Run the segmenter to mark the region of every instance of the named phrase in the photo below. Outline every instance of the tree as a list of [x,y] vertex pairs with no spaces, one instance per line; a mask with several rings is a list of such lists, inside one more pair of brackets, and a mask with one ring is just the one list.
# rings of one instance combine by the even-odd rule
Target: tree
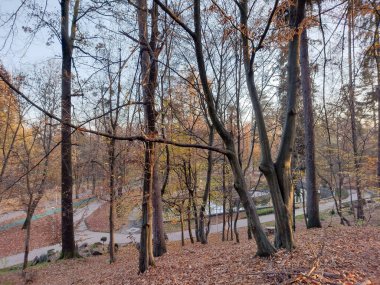
[[[51,157],[53,136],[54,134],[53,119],[48,117],[46,114],[43,114],[35,124],[27,125],[24,121],[21,126],[22,138],[22,145],[17,153],[25,174],[22,183],[24,190],[22,196],[26,210],[26,218],[22,227],[25,231],[25,244],[23,270],[27,269],[30,242],[31,224],[33,215],[40,201],[45,193],[47,186],[53,184],[49,180],[49,172]],[[37,89],[39,100],[45,109],[53,113],[57,108],[58,104],[57,100],[58,90],[55,86],[59,85],[56,70],[50,71],[45,68],[38,71],[36,78],[32,78],[33,82],[38,84]],[[24,110],[20,110],[20,122],[22,119]]]
[[[19,101],[17,97],[6,84],[2,79],[0,82],[0,130],[2,137],[0,144],[1,151],[0,156],[1,161],[0,168],[0,202],[8,194],[6,190],[13,182],[12,172],[14,172],[12,165],[15,158],[14,148],[18,143],[20,133],[20,129],[22,122],[19,114],[20,110]],[[9,79],[11,77],[0,63],[0,71],[1,75]],[[16,77],[14,81],[18,81]]]
[[302,32],[301,36],[300,55],[301,77],[301,84],[303,103],[304,128],[305,136],[304,134],[305,142],[305,158],[307,202],[307,228],[321,227],[319,216],[319,199],[316,184],[315,150],[314,122],[311,87],[311,79],[309,63],[307,30],[305,28]]
[[364,216],[362,194],[359,175],[360,167],[359,155],[358,144],[357,119],[357,112],[356,108],[354,84],[353,78],[352,47],[353,24],[354,18],[354,12],[353,1],[349,0],[348,7],[347,15],[348,21],[348,65],[349,78],[348,89],[349,95],[347,101],[349,108],[350,119],[351,125],[351,134],[353,155],[354,157],[355,186],[357,193],[358,200],[357,209],[357,218],[363,220]]
[[[163,227],[161,189],[158,184],[157,159],[156,146],[154,142],[146,141],[145,146],[144,179],[143,191],[142,214],[142,225],[140,246],[139,269],[140,273],[144,272],[148,269],[149,265],[154,265],[154,255],[159,256],[166,252],[166,248]],[[146,136],[153,139],[159,134],[156,128],[156,120],[157,114],[155,108],[155,91],[157,83],[158,69],[157,58],[161,49],[158,46],[158,9],[156,4],[148,11],[147,0],[139,0],[137,3],[137,9],[140,47],[141,57],[140,61],[141,73],[141,83],[143,95],[145,123],[145,132]],[[151,33],[149,39],[148,28],[148,12],[150,13],[151,19]],[[152,205],[154,208],[154,222],[152,214]],[[154,235],[154,245],[153,247],[152,234]]]
[[219,118],[215,106],[213,94],[209,86],[205,64],[202,41],[201,10],[200,0],[194,0],[193,17],[195,30],[193,31],[185,24],[165,5],[161,1],[155,0],[155,2],[190,35],[194,45],[194,50],[198,67],[198,70],[205,101],[207,106],[208,113],[216,131],[222,139],[227,150],[227,155],[234,177],[234,185],[235,189],[239,195],[242,204],[246,210],[248,221],[252,226],[257,246],[257,255],[262,256],[272,255],[275,251],[265,234],[260,222],[256,209],[251,196],[249,195],[242,168],[240,165],[233,138]]
[[61,204],[62,210],[61,214],[62,222],[62,258],[71,258],[75,257],[74,223],[73,222],[73,204],[72,199],[73,189],[72,162],[71,125],[71,98],[72,94],[71,89],[72,75],[71,71],[72,67],[73,47],[76,35],[78,14],[79,10],[80,0],[75,0],[71,25],[69,28],[70,16],[70,0],[61,0],[61,36],[62,58],[62,75],[61,114],[62,121],[61,126],[61,181],[62,185],[61,194]]
[[287,108],[280,146],[277,158],[275,163],[273,162],[265,123],[259,98],[254,81],[254,75],[253,64],[257,50],[260,49],[277,5],[277,0],[269,20],[264,33],[257,45],[250,48],[248,34],[248,10],[247,1],[240,1],[241,24],[243,28],[242,34],[243,46],[243,57],[246,75],[246,79],[251,100],[255,113],[261,148],[261,157],[260,170],[265,176],[269,186],[275,211],[276,223],[276,231],[275,246],[287,248],[290,251],[294,246],[294,242],[292,228],[292,213],[294,194],[291,183],[291,155],[295,139],[296,127],[296,112],[299,71],[299,40],[300,36],[296,29],[298,29],[304,17],[305,1],[299,0],[289,8],[289,20],[291,29],[295,31],[290,40],[288,49],[287,90]]

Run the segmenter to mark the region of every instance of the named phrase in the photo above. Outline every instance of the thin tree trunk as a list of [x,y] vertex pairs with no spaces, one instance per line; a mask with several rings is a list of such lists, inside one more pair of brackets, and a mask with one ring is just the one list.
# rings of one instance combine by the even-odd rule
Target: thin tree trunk
[[[207,163],[208,161],[207,170],[207,174],[206,179],[205,190],[203,194],[201,207],[199,217],[199,232],[200,240],[202,244],[207,244],[207,236],[205,232],[205,210],[207,202],[207,198],[208,199],[210,195],[211,183],[212,170],[213,164],[213,159],[212,152],[210,149],[208,152]],[[214,130],[213,126],[210,127],[209,140],[209,145],[211,146],[213,145],[214,137]]]
[[192,232],[191,219],[191,200],[190,196],[188,200],[187,211],[187,220],[189,236],[190,240],[193,245],[194,241],[194,240]]
[[92,164],[92,190],[91,188],[92,195],[95,195],[96,191],[96,178],[95,171],[94,162],[90,163]]
[[360,169],[360,164],[359,160],[357,131],[356,116],[356,107],[354,85],[353,79],[352,54],[352,38],[353,14],[353,2],[354,1],[350,0],[349,4],[348,15],[348,53],[349,75],[349,106],[351,126],[352,141],[352,145],[354,158],[355,186],[357,193],[357,219],[364,219],[363,204],[360,181],[359,173]]
[[109,262],[112,263],[115,261],[114,250],[114,209],[115,191],[114,187],[115,167],[115,139],[110,138],[109,153],[109,192],[110,197],[109,212],[109,236],[110,234],[109,241],[109,254],[110,258]]
[[316,184],[315,161],[315,150],[314,127],[314,122],[312,101],[311,86],[310,69],[309,65],[308,44],[307,30],[305,28],[301,35],[300,61],[301,69],[301,81],[303,101],[305,141],[305,154],[306,176],[307,204],[307,228],[320,228],[321,226],[319,215],[319,199]]
[[23,265],[22,269],[23,271],[27,268],[28,264],[28,258],[30,245],[30,241],[31,223],[31,217],[29,212],[28,214],[25,221],[25,225],[26,231],[25,236],[24,255]]
[[[377,89],[377,93],[378,111],[378,130],[377,153],[377,186],[379,190],[380,188],[380,79],[379,80]],[[380,65],[380,58],[378,61],[378,68]],[[380,74],[380,67],[378,70],[378,74]],[[380,47],[380,42],[379,45]],[[378,57],[380,57],[379,55]],[[380,77],[380,75],[378,76]]]
[[225,241],[226,239],[225,235],[226,227],[226,202],[227,198],[226,189],[226,176],[225,161],[225,157],[223,158],[222,171],[222,186],[223,196],[222,209],[223,213],[222,215],[223,219],[222,228],[222,241]]
[[374,36],[375,36],[373,48],[374,48],[375,57],[377,73],[377,90],[376,88],[377,95],[376,97],[378,105],[377,116],[378,121],[377,124],[378,131],[377,146],[377,186],[380,190],[380,30],[379,32],[380,24],[380,16],[378,12],[378,10],[375,14],[375,31]]
[[[228,202],[229,210],[228,208],[227,225],[227,241],[231,239],[232,240],[233,240],[232,231],[232,225],[233,219],[232,215],[233,215],[232,205],[231,198],[232,200],[231,193],[230,193]],[[231,236],[230,234],[231,232]],[[229,237],[230,235],[230,239]]]
[[183,247],[185,244],[184,229],[184,224],[183,209],[183,204],[182,202],[182,207],[181,207],[179,212],[180,214],[181,233],[181,243]]
[[237,211],[235,216],[234,225],[234,230],[236,242],[238,243],[240,242],[239,237],[239,232],[237,226],[237,224],[239,217],[240,210],[239,212],[240,206],[240,200],[238,200],[237,205]]
[[[209,193],[208,204],[208,211],[209,217],[207,222],[206,239],[207,241],[210,232],[211,226],[211,213],[212,215],[211,210],[211,193]],[[216,220],[218,217],[218,213],[216,213]]]
[[304,218],[306,228],[308,223],[307,216],[305,206],[305,191],[302,187],[302,206]]
[[200,242],[199,225],[199,221],[198,214],[195,197],[196,185],[193,192],[192,190],[191,192],[192,208],[194,218],[195,230],[196,241],[199,242]]

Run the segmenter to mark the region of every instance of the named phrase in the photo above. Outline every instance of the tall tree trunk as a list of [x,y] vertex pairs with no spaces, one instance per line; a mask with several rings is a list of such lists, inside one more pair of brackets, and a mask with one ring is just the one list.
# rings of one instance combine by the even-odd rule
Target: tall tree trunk
[[[246,80],[250,97],[255,113],[261,148],[261,163],[259,168],[266,178],[271,194],[275,212],[276,224],[276,228],[275,247],[283,247],[291,250],[294,246],[292,226],[292,212],[294,193],[291,183],[291,158],[295,137],[296,124],[295,123],[297,99],[297,92],[299,72],[299,36],[297,32],[289,43],[288,60],[288,85],[287,96],[288,102],[284,128],[279,153],[275,165],[272,159],[269,141],[266,130],[266,127],[259,98],[254,81],[254,74],[253,65],[256,48],[250,48],[248,38],[246,34],[248,21],[248,7],[247,0],[240,1],[241,23],[243,27],[242,37],[243,47],[243,57],[246,74]],[[305,6],[305,0],[298,0],[296,6],[291,7],[290,11],[291,27],[297,29],[303,18]]]
[[305,154],[306,176],[307,202],[307,228],[321,227],[319,216],[319,199],[316,184],[315,161],[315,150],[314,127],[314,122],[312,101],[310,69],[309,65],[308,44],[307,30],[305,28],[301,35],[300,60],[301,70],[301,85],[303,100],[304,120],[305,142]]
[[380,16],[378,11],[376,12],[375,13],[375,23],[374,44],[373,48],[374,48],[375,57],[377,73],[377,90],[376,88],[377,95],[376,97],[378,105],[377,116],[378,121],[377,125],[378,129],[377,148],[377,186],[380,190],[380,30],[379,32],[380,26]]
[[[143,94],[144,107],[145,127],[146,136],[150,138],[156,137],[158,133],[156,129],[155,92],[158,68],[156,58],[158,54],[156,47],[158,33],[157,22],[157,6],[153,3],[153,8],[149,10],[152,20],[150,40],[148,43],[148,8],[146,0],[137,0],[137,8],[140,48],[141,60],[140,58],[141,74],[141,82]],[[152,225],[153,220],[152,215],[152,199],[157,198],[161,199],[161,195],[155,195],[157,186],[155,184],[154,172],[156,156],[156,148],[155,143],[145,141],[144,183],[143,190],[143,197],[142,210],[143,220],[141,234],[139,265],[139,272],[142,273],[146,271],[150,265],[154,265],[152,233],[153,230]],[[161,238],[155,237],[157,243],[161,243]],[[156,231],[158,234],[160,231]]]
[[348,102],[349,106],[351,127],[352,140],[352,144],[354,159],[355,186],[357,193],[357,219],[364,219],[363,204],[362,193],[359,174],[360,168],[360,163],[359,159],[357,131],[356,116],[356,107],[354,85],[353,79],[352,46],[352,41],[353,13],[353,1],[349,0],[348,19],[348,53],[349,75],[349,97]]
[[73,43],[75,39],[76,25],[77,18],[79,7],[79,0],[75,0],[74,13],[71,28],[71,35],[69,29],[69,14],[70,0],[61,0],[61,36],[62,58],[62,83],[61,106],[61,116],[62,120],[61,129],[61,183],[62,188],[61,193],[61,200],[62,238],[62,258],[74,258],[75,256],[74,223],[73,222],[73,209],[72,196],[73,192],[72,163],[71,134],[71,127],[67,124],[71,124],[71,77],[72,79],[71,67],[73,47]]
[[110,261],[108,262],[112,263],[115,261],[114,250],[114,211],[115,189],[114,185],[115,175],[115,139],[111,138],[110,140],[109,151],[109,192],[110,197],[109,212],[109,251]]
[[[380,81],[379,84],[377,87],[377,91],[378,113],[377,115],[378,119],[378,128],[377,149],[377,186],[380,190]],[[379,69],[378,73],[380,73],[380,67]],[[380,59],[379,62],[380,63]],[[377,65],[379,65],[380,66],[380,64]],[[379,45],[380,47],[380,44]]]
[[[275,239],[275,246],[290,249],[294,246],[293,234],[291,230],[292,222],[292,212],[294,196],[294,191],[292,183],[291,165],[291,161],[296,133],[296,119],[297,101],[299,86],[299,78],[300,68],[299,63],[300,41],[300,36],[297,32],[289,43],[288,56],[287,79],[287,112],[284,125],[279,153],[276,160],[275,166],[279,187],[287,213],[286,215],[280,215],[286,219],[278,219],[279,223],[275,222],[278,228],[285,226],[284,230],[276,230]],[[305,0],[298,0],[296,6],[292,6],[290,10],[290,25],[293,29],[297,29],[304,18]],[[280,222],[284,224],[279,226]]]

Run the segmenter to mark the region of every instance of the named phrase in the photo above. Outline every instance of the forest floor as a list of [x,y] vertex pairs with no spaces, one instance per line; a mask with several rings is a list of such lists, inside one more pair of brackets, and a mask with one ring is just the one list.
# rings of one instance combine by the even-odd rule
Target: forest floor
[[[60,231],[61,227],[60,218],[60,214],[53,214],[32,222],[32,228],[30,240],[30,250],[37,249],[49,245],[53,245],[60,242],[61,238]],[[21,226],[17,226],[0,232],[0,258],[2,258],[14,254],[18,253],[23,252],[24,249],[25,231],[21,229]]]
[[[29,284],[164,284],[380,284],[380,206],[371,213],[371,220],[364,225],[347,227],[340,226],[337,216],[324,216],[323,228],[306,230],[303,221],[298,218],[295,236],[297,247],[290,253],[283,250],[278,251],[272,258],[259,258],[254,256],[256,248],[254,241],[247,239],[245,227],[240,229],[240,244],[233,241],[221,241],[221,234],[210,234],[209,244],[204,245],[197,243],[192,245],[188,239],[185,246],[181,246],[181,241],[168,242],[168,253],[156,259],[156,266],[151,268],[144,274],[138,276],[138,251],[132,243],[118,250],[116,263],[109,265],[107,254],[100,256],[70,260],[63,260],[28,268],[26,277]],[[25,280],[21,277],[19,272],[0,271],[0,284],[12,285],[17,284],[23,284]]]

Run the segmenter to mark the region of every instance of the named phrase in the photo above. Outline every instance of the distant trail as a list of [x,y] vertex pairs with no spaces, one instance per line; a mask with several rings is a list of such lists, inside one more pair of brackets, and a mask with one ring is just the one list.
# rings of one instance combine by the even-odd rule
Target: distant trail
[[[48,210],[47,210],[40,214],[36,214],[32,216],[32,221],[38,220],[47,216],[49,216],[60,212],[61,211],[60,207],[52,209]],[[21,226],[25,222],[25,218],[20,219],[8,224],[0,225],[0,231],[4,231],[14,227]],[[74,202],[73,205],[74,208],[80,208],[80,207],[93,201],[97,197],[93,196],[95,197],[86,198],[79,201]]]

